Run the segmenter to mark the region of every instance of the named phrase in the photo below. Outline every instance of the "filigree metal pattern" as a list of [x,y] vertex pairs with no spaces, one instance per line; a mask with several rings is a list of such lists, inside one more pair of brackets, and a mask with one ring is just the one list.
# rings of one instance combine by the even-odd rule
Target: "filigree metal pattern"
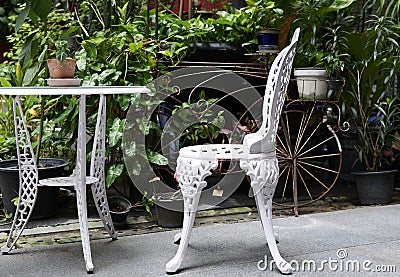
[[183,194],[184,198],[188,199],[192,199],[208,184],[204,180],[207,176],[211,175],[211,170],[216,169],[218,165],[218,160],[195,160],[186,158],[179,156],[177,163],[178,167],[177,168],[179,185]]
[[290,45],[281,51],[273,62],[268,79],[263,106],[263,122],[259,131],[253,134],[246,135],[243,145],[227,147],[212,144],[206,145],[189,146],[181,149],[177,162],[177,174],[179,183],[184,199],[184,218],[182,234],[177,236],[181,238],[177,254],[166,264],[166,272],[171,273],[176,272],[179,268],[188,245],[201,192],[206,185],[204,178],[211,174],[211,170],[216,168],[218,164],[218,159],[239,159],[241,167],[250,178],[261,221],[271,254],[279,270],[286,274],[293,272],[291,266],[280,255],[276,243],[272,225],[272,199],[279,176],[278,162],[274,148],[278,124],[283,105],[288,84],[297,42],[300,30],[296,29]]
[[271,159],[253,160],[240,160],[240,167],[244,170],[251,180],[251,186],[255,195],[257,195],[260,191],[266,199],[272,199],[278,180],[279,176],[279,172],[278,161],[276,157]]
[[105,183],[105,143],[106,121],[106,100],[105,95],[100,95],[99,107],[97,119],[96,128],[92,153],[90,173],[91,176],[98,178],[99,181],[91,185],[92,193],[93,197],[95,201],[96,207],[105,228],[109,234],[113,239],[117,239],[117,234],[115,231],[112,220],[107,199]]
[[21,105],[19,96],[15,96],[13,99],[13,105],[15,128],[19,174],[19,180],[20,184],[19,189],[19,197],[17,206],[10,232],[6,245],[1,248],[2,252],[5,253],[9,252],[13,247],[20,236],[32,213],[37,195],[38,187],[37,189],[38,181],[38,171],[29,135]]

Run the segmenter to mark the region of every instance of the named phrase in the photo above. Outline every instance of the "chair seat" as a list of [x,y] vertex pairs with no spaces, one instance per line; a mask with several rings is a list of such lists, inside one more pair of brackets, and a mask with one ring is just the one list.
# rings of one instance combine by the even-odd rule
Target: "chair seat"
[[196,145],[185,147],[180,149],[179,154],[181,157],[195,159],[213,160],[217,159],[224,160],[231,160],[254,159],[263,159],[275,157],[276,154],[275,149],[275,145],[271,143],[270,145],[264,146],[264,150],[263,153],[250,153],[250,149],[248,145],[238,144],[214,144]]
[[[66,177],[59,177],[49,178],[41,180],[39,180],[39,185],[42,186],[46,186],[65,187],[74,187],[76,183],[76,176],[70,176]],[[88,176],[86,178],[86,185],[90,185],[95,183],[99,181],[99,179],[94,177]]]

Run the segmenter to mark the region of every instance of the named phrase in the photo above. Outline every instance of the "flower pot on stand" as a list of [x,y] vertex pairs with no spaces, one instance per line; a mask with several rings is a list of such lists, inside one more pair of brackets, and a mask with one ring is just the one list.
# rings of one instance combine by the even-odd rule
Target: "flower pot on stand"
[[355,179],[357,189],[359,197],[361,204],[365,205],[378,204],[386,204],[391,202],[393,194],[394,186],[394,177],[398,170],[388,170],[388,171],[366,172],[368,171],[358,172],[352,172],[352,174]]
[[327,86],[328,75],[325,69],[319,68],[309,67],[311,68],[299,68],[294,70],[294,77],[296,78],[299,95],[300,98],[308,100],[323,99],[327,99],[328,85]]
[[272,29],[264,29],[260,31],[257,33],[258,47],[260,51],[271,50],[278,50],[279,36],[280,30],[271,28]]
[[74,78],[76,62],[76,59],[67,58],[62,62],[60,62],[56,59],[48,59],[48,65],[50,77],[47,81],[48,85],[52,87],[63,87],[80,86],[81,79],[77,78]]
[[[0,188],[2,195],[4,208],[10,213],[15,213],[16,207],[11,201],[18,196],[19,188],[19,172],[17,166],[18,163],[16,159],[0,161]],[[57,203],[59,190],[59,187],[46,187],[38,186],[38,193],[36,201],[31,217],[33,219],[47,218],[53,216],[57,211]],[[68,164],[68,162],[60,159],[45,158],[38,161],[45,166],[39,168],[39,179],[42,179],[62,176],[66,175],[64,169]]]

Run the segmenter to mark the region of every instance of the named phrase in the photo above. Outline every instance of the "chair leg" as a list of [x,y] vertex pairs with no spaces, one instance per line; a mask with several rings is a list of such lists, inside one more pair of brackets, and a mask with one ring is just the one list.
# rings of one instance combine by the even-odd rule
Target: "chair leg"
[[292,274],[293,269],[289,263],[284,260],[281,256],[277,247],[276,240],[273,230],[272,218],[270,212],[272,208],[272,199],[267,199],[268,216],[265,207],[264,198],[263,194],[259,193],[255,197],[256,202],[258,202],[259,209],[258,210],[263,227],[264,231],[267,241],[271,254],[278,268],[282,274]]
[[[279,243],[279,236],[278,234],[274,232],[274,235],[276,243]],[[257,209],[258,210],[260,209],[257,201],[255,201]],[[265,227],[263,221],[261,219],[261,223],[264,230]]]
[[175,244],[180,244],[182,233],[181,231],[180,233],[179,233],[175,235],[174,236],[174,240],[173,240]]
[[200,197],[202,190],[207,184],[204,180],[207,176],[211,175],[211,170],[217,168],[218,164],[218,160],[193,160],[189,158],[184,158],[180,156],[177,161],[177,174],[180,188],[181,188],[184,201],[184,215],[183,228],[181,234],[175,235],[174,239],[175,241],[180,238],[180,242],[178,250],[175,256],[166,264],[166,273],[174,273],[178,271],[189,242],[196,214]]
[[[174,258],[169,261],[166,266],[166,273],[173,273],[177,272],[180,266],[182,261],[190,239],[193,226],[195,218],[199,200],[201,192],[200,192],[192,199],[184,197],[184,213],[183,228],[181,233],[179,237],[180,241],[178,250]],[[175,235],[174,239],[177,237]]]
[[85,187],[81,187],[79,181],[76,186],[76,194],[77,202],[78,216],[80,228],[81,237],[82,241],[83,252],[86,265],[86,269],[88,273],[93,273],[94,267],[92,260],[90,246],[89,231],[88,227],[87,212],[86,189]]
[[104,182],[98,181],[100,182],[93,183],[91,187],[93,196],[98,213],[106,230],[109,234],[113,241],[117,239],[117,232],[116,232],[112,221],[108,203],[107,198]]
[[[258,160],[244,160],[240,161],[241,168],[245,170],[246,174],[251,178],[251,186],[253,190],[255,199],[261,222],[267,241],[272,256],[279,270],[284,274],[291,274],[293,270],[289,263],[282,258],[277,247],[275,235],[273,231],[272,218],[272,199],[279,176],[278,160],[275,157],[270,159]],[[265,204],[265,198],[267,203],[267,207]]]

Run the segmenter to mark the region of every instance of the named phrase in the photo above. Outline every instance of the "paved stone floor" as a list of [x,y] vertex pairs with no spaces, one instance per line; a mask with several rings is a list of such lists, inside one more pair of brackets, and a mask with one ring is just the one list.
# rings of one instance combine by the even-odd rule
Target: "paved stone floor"
[[[24,248],[38,245],[61,244],[80,241],[79,224],[78,224],[74,197],[70,196],[71,199],[62,200],[68,202],[71,206],[66,205],[57,216],[44,220],[35,220],[31,221],[18,242],[19,246]],[[253,206],[238,207],[200,211],[196,217],[195,226],[206,226],[221,223],[233,223],[246,222],[258,220],[257,209]],[[174,228],[164,228],[157,225],[157,214],[149,218],[144,211],[139,209],[132,211],[128,217],[126,226],[117,227],[119,237],[174,230]],[[358,208],[360,205],[357,199],[354,195],[346,196],[333,196],[338,193],[332,192],[332,196],[328,196],[309,205],[299,208],[299,214],[301,215],[342,210]],[[109,237],[103,228],[93,204],[89,204],[89,220],[90,236],[92,240],[105,238]],[[273,214],[275,218],[294,217],[293,210],[274,205]],[[0,224],[0,245],[5,242],[10,225],[9,220]],[[400,190],[395,190],[392,204],[400,203]],[[337,184],[337,186],[345,186],[342,184]]]

